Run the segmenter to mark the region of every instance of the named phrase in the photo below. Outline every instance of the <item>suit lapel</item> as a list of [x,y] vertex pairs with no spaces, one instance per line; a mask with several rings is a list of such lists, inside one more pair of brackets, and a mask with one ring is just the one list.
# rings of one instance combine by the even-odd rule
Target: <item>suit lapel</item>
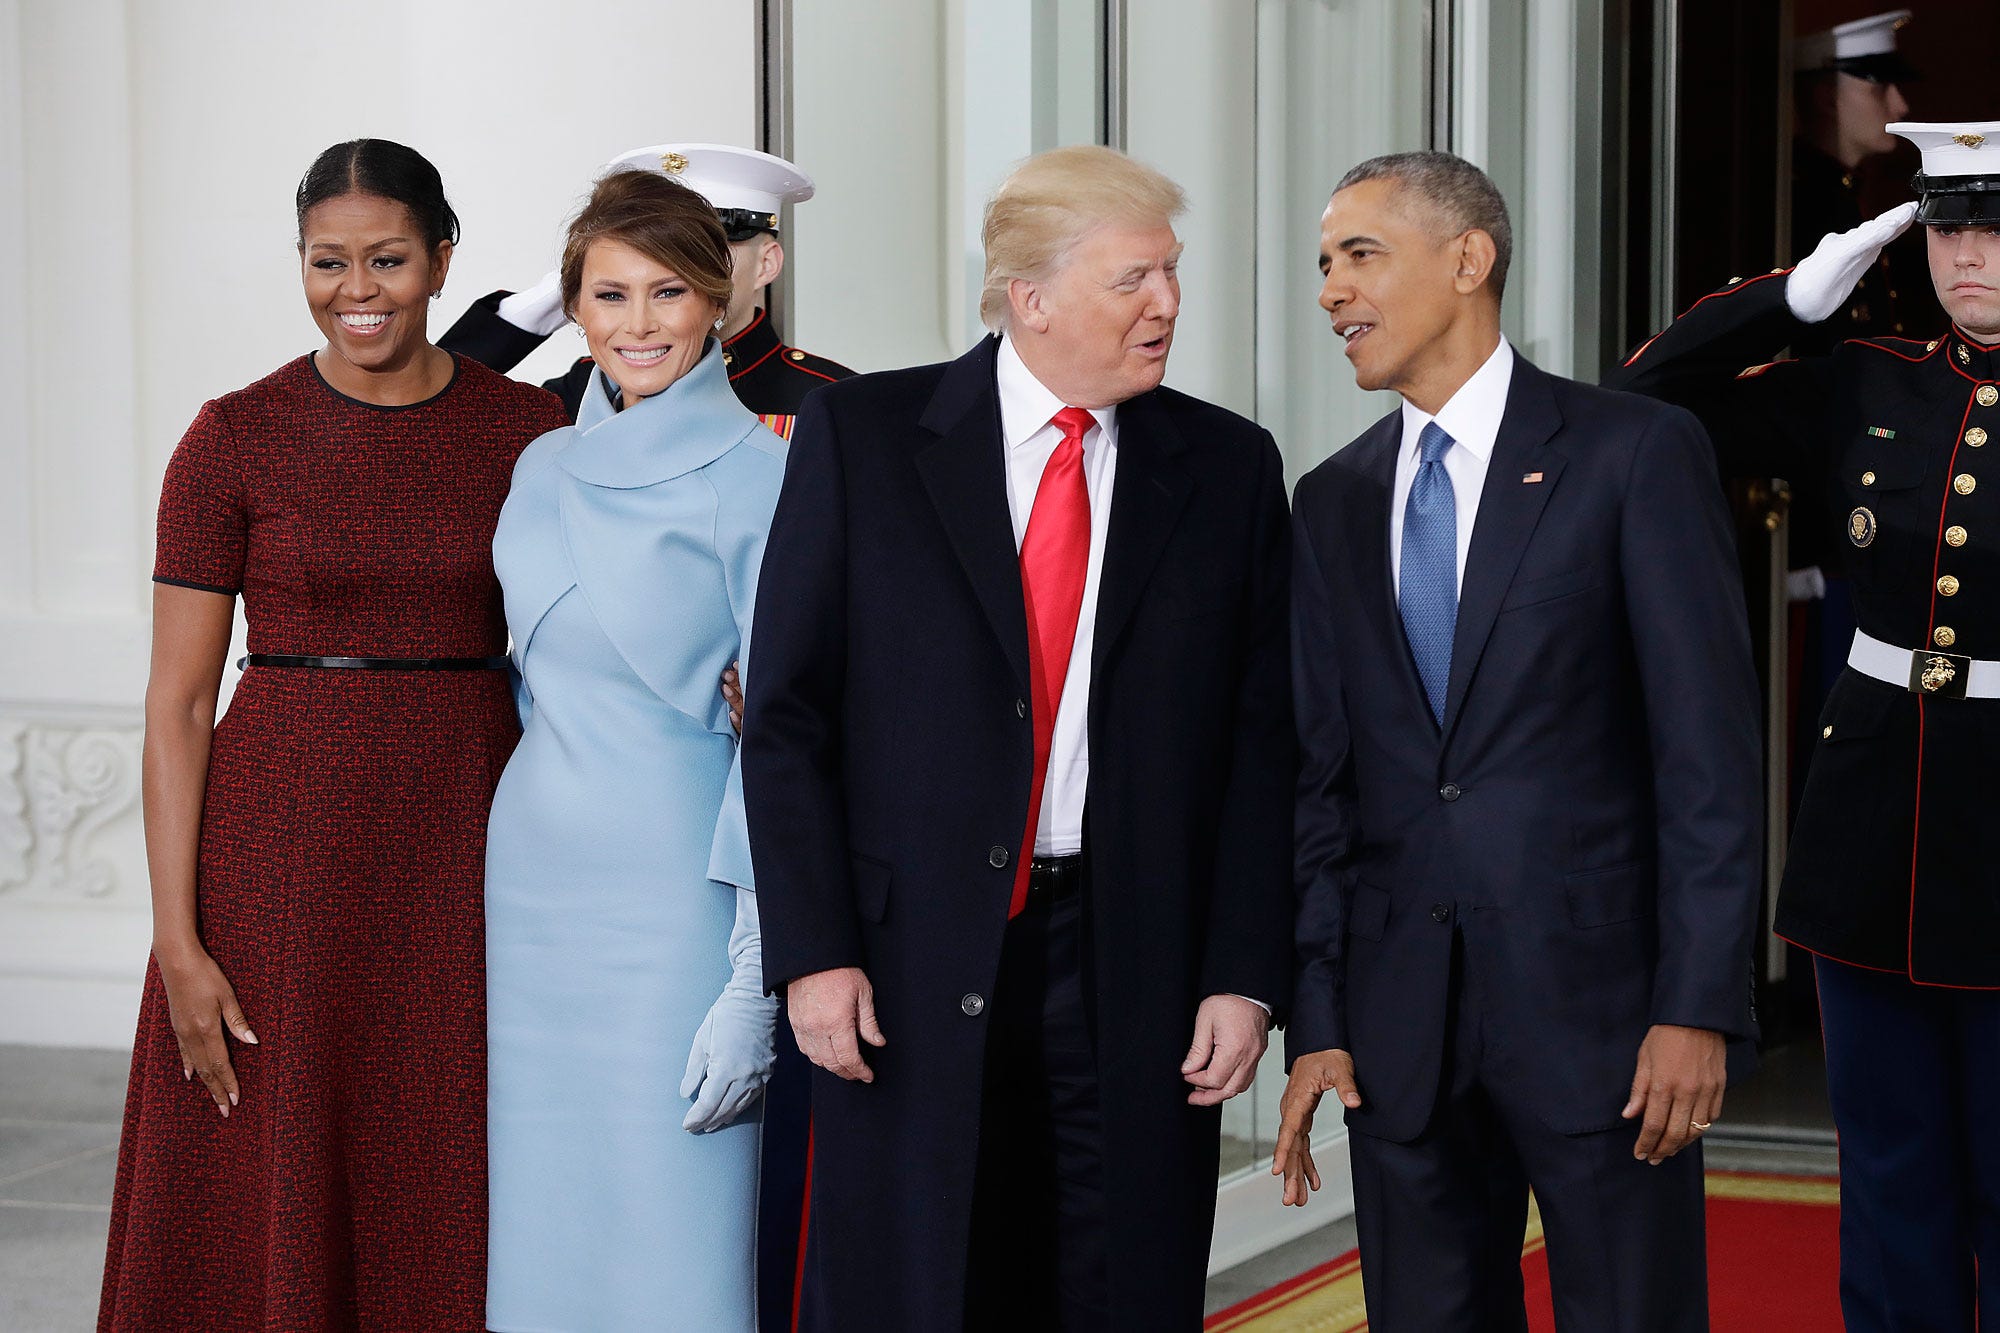
[[[1471,681],[1519,562],[1565,465],[1561,455],[1545,446],[1563,424],[1548,375],[1516,356],[1505,411],[1489,465],[1468,554],[1455,629],[1443,731],[1448,737],[1457,722]],[[1541,481],[1527,485],[1522,478],[1539,471]]]
[[1350,565],[1362,605],[1381,643],[1395,656],[1395,669],[1412,704],[1425,718],[1431,714],[1401,620],[1390,550],[1395,471],[1402,440],[1401,409],[1396,410],[1353,443],[1355,469],[1373,484],[1355,489],[1356,502],[1345,523]]
[[1183,456],[1188,444],[1163,408],[1155,390],[1118,407],[1118,450],[1114,487],[1096,603],[1092,661],[1094,674],[1127,626],[1194,485]]
[[1007,499],[1002,435],[994,373],[997,339],[989,337],[948,367],[919,423],[933,437],[920,445],[915,456],[916,468],[958,559],[1025,697],[1029,687],[1026,620],[1018,557]]

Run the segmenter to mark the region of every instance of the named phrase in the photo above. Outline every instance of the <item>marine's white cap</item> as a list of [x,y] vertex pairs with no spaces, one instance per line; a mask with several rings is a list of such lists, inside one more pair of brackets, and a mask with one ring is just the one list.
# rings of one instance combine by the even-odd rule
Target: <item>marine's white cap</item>
[[637,148],[619,156],[607,165],[606,171],[649,170],[664,174],[703,195],[717,210],[734,239],[745,239],[737,231],[778,230],[781,205],[811,199],[815,188],[812,180],[793,164],[774,155],[730,145],[670,143]]
[[1928,123],[1898,122],[1887,125],[1887,130],[1912,142],[1922,153],[1922,170],[1913,183],[1922,198],[1916,220],[1928,224],[1992,223],[2000,220],[2000,121],[1956,123]]
[[1911,20],[1912,10],[1900,9],[1848,22],[1802,38],[1795,49],[1795,67],[1802,71],[1835,68],[1862,76],[1894,81],[1910,73],[1897,50],[1896,32]]

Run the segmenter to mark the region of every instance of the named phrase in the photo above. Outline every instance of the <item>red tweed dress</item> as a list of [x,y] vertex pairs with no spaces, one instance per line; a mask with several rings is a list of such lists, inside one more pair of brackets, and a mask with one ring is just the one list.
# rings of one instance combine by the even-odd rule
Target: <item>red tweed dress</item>
[[[486,1234],[483,865],[487,807],[519,730],[506,672],[249,668],[214,734],[199,850],[198,917],[202,940],[234,987],[259,1046],[230,1045],[242,1103],[224,1120],[199,1080],[185,1081],[157,966],[148,967],[127,1099],[99,1321],[100,1330],[482,1330]],[[174,453],[159,510],[156,580],[243,596],[250,652],[375,657],[501,655],[507,640],[490,542],[516,457],[535,436],[567,423],[558,399],[459,357],[448,388],[422,404],[383,409],[337,395],[304,356],[254,385],[206,404]]]

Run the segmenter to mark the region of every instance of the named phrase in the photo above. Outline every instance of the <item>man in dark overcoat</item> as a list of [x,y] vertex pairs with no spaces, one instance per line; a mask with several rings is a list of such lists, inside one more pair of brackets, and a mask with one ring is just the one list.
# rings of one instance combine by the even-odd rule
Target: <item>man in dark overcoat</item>
[[1292,738],[1286,657],[1287,531],[1280,456],[1267,432],[1232,413],[1160,386],[1178,312],[1178,187],[1114,151],[1086,146],[1032,157],[1000,187],[985,217],[987,338],[956,362],[856,378],[815,392],[803,407],[768,548],[746,667],[744,779],[763,916],[766,984],[785,993],[800,1046],[818,1067],[805,1327],[832,1330],[1197,1330],[1216,1191],[1220,1103],[1250,1085],[1272,1010],[1287,1000]]

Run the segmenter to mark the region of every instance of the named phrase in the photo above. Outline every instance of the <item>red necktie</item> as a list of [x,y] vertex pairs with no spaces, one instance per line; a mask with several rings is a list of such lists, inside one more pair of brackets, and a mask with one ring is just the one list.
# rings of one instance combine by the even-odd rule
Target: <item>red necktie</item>
[[1033,727],[1033,763],[1025,839],[1018,861],[1009,912],[1010,919],[1024,908],[1051,751],[1054,724],[1074,644],[1087,573],[1090,542],[1090,504],[1083,468],[1082,438],[1095,421],[1086,409],[1064,406],[1051,420],[1064,433],[1042,474],[1020,551],[1020,564],[1027,621]]

